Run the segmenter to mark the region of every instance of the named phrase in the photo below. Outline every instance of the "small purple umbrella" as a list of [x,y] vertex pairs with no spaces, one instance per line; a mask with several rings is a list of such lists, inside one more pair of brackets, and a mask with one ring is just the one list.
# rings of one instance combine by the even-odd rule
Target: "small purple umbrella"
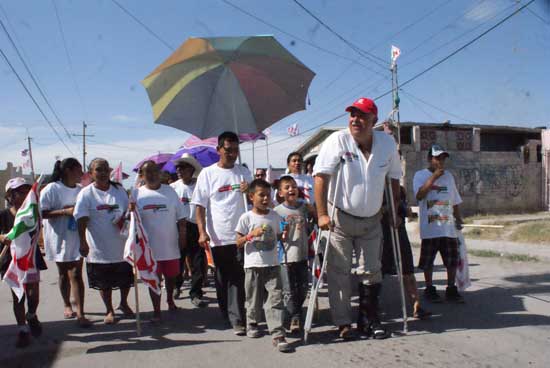
[[202,167],[207,167],[219,161],[219,155],[214,147],[208,146],[197,146],[190,148],[183,148],[176,152],[166,164],[164,165],[163,170],[167,171],[171,173],[176,173],[174,162],[182,156],[182,154],[186,153],[190,154],[200,163]]
[[161,167],[172,158],[173,154],[171,153],[159,153],[148,157],[147,157],[140,161],[133,169],[134,172],[138,172],[142,164],[146,161],[152,160],[153,161],[158,165]]

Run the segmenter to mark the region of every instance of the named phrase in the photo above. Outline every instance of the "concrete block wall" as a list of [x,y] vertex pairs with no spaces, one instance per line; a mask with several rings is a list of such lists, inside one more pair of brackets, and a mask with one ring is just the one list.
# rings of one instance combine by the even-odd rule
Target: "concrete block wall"
[[[537,141],[530,141],[528,145],[530,153],[527,163],[522,152],[487,152],[479,151],[479,131],[473,130],[470,135],[451,131],[432,131],[427,134],[420,134],[422,139],[420,152],[414,149],[420,145],[413,141],[412,145],[402,146],[404,175],[403,182],[406,188],[410,205],[417,205],[413,190],[413,179],[416,172],[428,166],[427,158],[428,148],[432,141],[443,144],[450,154],[447,164],[447,169],[454,175],[457,186],[464,202],[460,207],[465,215],[479,213],[506,213],[534,211],[542,209],[543,198],[542,177],[542,164],[537,162],[536,151]],[[465,143],[465,139],[470,139],[471,144]]]

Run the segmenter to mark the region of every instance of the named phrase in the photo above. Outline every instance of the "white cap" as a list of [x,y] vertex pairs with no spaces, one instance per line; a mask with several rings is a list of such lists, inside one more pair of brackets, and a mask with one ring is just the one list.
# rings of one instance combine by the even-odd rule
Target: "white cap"
[[443,154],[446,154],[448,157],[449,155],[449,154],[441,145],[437,144],[433,144],[431,147],[430,152],[432,157],[437,157]]
[[22,177],[16,177],[11,179],[6,183],[5,190],[6,194],[9,190],[13,190],[18,188],[24,185],[31,185]]

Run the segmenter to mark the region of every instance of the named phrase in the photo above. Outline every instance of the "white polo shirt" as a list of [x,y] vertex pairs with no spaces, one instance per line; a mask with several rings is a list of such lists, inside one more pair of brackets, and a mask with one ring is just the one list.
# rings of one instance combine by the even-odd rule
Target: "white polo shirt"
[[378,213],[382,204],[386,174],[393,179],[400,179],[402,174],[401,165],[395,140],[385,132],[373,131],[373,145],[368,162],[347,128],[332,134],[326,139],[321,148],[314,167],[313,175],[322,174],[331,175],[327,200],[332,201],[334,195],[338,165],[343,157],[342,174],[335,205],[340,209],[352,215],[360,217],[371,217]]

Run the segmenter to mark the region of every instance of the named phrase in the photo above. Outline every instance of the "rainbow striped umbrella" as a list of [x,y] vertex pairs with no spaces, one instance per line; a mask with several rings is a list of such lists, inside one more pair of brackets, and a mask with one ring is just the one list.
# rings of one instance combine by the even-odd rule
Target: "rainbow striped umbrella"
[[154,122],[160,124],[167,125],[190,133],[200,138],[214,137],[227,130],[239,133],[258,133],[289,114],[305,109],[305,102],[308,88],[315,74],[282,46],[273,36],[252,36],[244,37],[190,38],[148,76],[142,82],[147,92],[153,108]]

